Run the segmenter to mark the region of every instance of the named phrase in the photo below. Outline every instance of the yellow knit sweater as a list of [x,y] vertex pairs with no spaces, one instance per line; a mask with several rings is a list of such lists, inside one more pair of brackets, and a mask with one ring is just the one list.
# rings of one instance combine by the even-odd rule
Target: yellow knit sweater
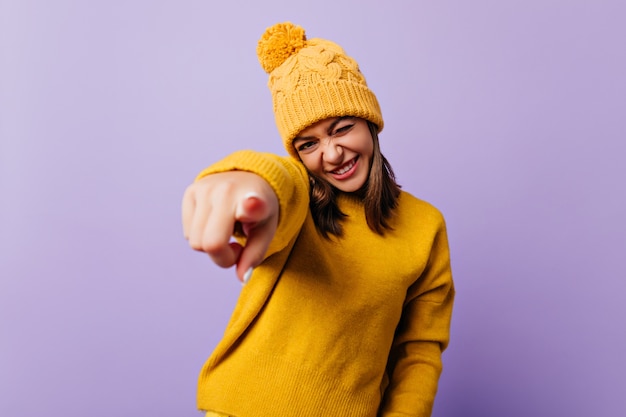
[[396,216],[391,221],[393,230],[381,236],[368,229],[361,201],[354,196],[339,195],[339,206],[348,216],[343,223],[344,237],[327,240],[318,234],[308,208],[308,179],[304,167],[292,158],[241,150],[203,171],[200,176],[230,170],[244,170],[256,173],[267,180],[279,197],[280,213],[278,230],[263,263],[256,268],[249,282],[243,289],[223,338],[205,364],[199,376],[198,409],[240,417],[339,416],[430,416],[441,369],[441,353],[447,347],[454,294],[445,224],[441,214],[431,205],[402,191]]

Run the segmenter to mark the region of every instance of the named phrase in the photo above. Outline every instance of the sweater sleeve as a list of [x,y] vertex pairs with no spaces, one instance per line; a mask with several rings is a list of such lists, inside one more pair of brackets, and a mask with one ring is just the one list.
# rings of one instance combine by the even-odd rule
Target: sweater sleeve
[[427,265],[422,274],[409,289],[400,322],[398,326],[390,354],[387,373],[389,379],[380,412],[380,417],[427,417],[431,415],[433,405],[442,368],[441,354],[448,345],[453,302],[455,293],[451,270],[447,235],[443,218],[440,215],[438,228],[433,238]]
[[284,248],[300,230],[308,211],[309,198],[308,189],[309,185],[307,172],[303,165],[290,157],[284,157],[268,153],[264,153],[248,150],[242,150],[232,154],[205,169],[197,176],[196,180],[211,174],[236,170],[247,171],[257,174],[267,181],[277,195],[279,206],[279,219],[277,231],[266,253],[266,258]]

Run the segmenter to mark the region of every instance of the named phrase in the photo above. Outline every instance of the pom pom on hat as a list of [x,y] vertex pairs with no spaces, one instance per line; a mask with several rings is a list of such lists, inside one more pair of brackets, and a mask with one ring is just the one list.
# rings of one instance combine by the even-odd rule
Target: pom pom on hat
[[286,23],[279,23],[267,29],[259,41],[257,48],[257,54],[259,61],[265,72],[270,73],[282,64],[288,58],[296,53],[305,46],[306,39],[305,30],[301,27],[286,21]]

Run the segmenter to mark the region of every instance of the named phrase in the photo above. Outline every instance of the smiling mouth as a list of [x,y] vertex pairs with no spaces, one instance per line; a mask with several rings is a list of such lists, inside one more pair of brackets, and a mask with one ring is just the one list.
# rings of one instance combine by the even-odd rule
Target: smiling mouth
[[342,175],[346,173],[351,170],[354,166],[356,162],[357,158],[354,158],[345,165],[336,170],[330,172],[333,174],[338,175]]

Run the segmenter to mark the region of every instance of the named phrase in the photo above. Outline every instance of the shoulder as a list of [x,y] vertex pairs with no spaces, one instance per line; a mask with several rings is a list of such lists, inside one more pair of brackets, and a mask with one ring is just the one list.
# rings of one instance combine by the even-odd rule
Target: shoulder
[[421,219],[436,223],[444,223],[445,221],[442,212],[432,204],[413,195],[405,191],[401,191],[398,203],[397,213],[400,218],[421,218]]
[[394,232],[403,238],[410,240],[414,239],[431,241],[438,235],[447,233],[446,221],[443,214],[439,209],[429,202],[416,197],[407,192],[403,191],[400,196],[396,212],[396,216],[393,223]]

